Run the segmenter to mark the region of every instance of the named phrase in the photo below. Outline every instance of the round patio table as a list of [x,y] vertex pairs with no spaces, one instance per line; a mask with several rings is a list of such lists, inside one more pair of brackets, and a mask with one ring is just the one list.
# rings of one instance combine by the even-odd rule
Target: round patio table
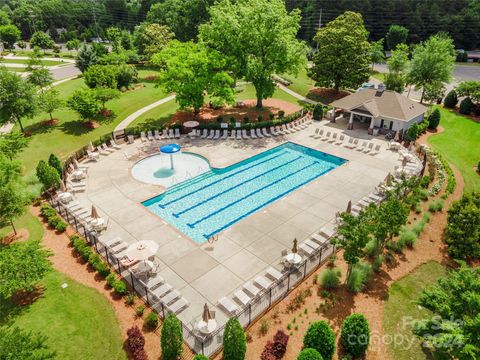
[[200,123],[197,121],[195,121],[191,120],[193,121],[188,121],[183,123],[183,126],[187,128],[194,128],[198,126],[199,126]]
[[300,255],[296,253],[290,253],[285,256],[286,261],[290,263],[291,264],[296,265],[300,263],[302,259]]
[[200,320],[197,324],[197,328],[201,333],[205,334],[209,334],[213,332],[217,327],[217,323],[215,319],[211,319],[207,322]]

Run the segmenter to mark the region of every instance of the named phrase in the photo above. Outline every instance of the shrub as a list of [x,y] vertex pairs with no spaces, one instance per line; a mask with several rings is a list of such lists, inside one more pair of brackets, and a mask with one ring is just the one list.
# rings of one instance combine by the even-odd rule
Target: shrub
[[444,206],[444,201],[441,199],[435,199],[437,200],[433,200],[429,205],[429,211],[433,213],[442,211]]
[[313,109],[313,114],[312,116],[314,120],[321,120],[323,116],[323,106],[320,104],[316,104]]
[[182,351],[183,337],[182,327],[180,322],[174,314],[170,313],[165,319],[161,331],[161,341],[162,359],[167,360],[175,360],[180,356]]
[[272,120],[274,119],[275,115],[271,112],[269,112],[269,119]]
[[428,188],[429,184],[430,184],[431,180],[430,176],[423,176],[420,181],[419,183],[420,187],[424,188],[424,189]]
[[89,257],[88,260],[89,265],[91,265],[93,269],[97,263],[100,262],[100,258],[99,255],[93,252],[92,252]]
[[477,172],[479,172],[480,174],[480,160],[477,165]]
[[210,359],[206,356],[201,354],[198,354],[194,356],[193,360],[208,360]]
[[250,120],[248,116],[246,116],[243,118],[243,122],[246,124],[250,122]]
[[144,305],[140,305],[135,308],[135,313],[137,317],[142,317],[144,313],[145,307]]
[[223,358],[231,360],[242,360],[245,358],[246,346],[246,339],[244,331],[240,323],[237,318],[230,318],[227,322],[225,328],[223,342]]
[[441,117],[440,112],[438,108],[437,108],[429,115],[428,120],[428,128],[431,129],[436,129],[438,126],[440,122]]
[[340,339],[341,337],[341,343],[346,352],[350,354],[355,357],[359,357],[363,355],[366,351],[368,347],[370,338],[370,331],[368,322],[363,315],[354,313],[346,318],[342,323]]
[[57,158],[54,154],[50,154],[48,161],[48,164],[55,169],[58,173],[61,178],[63,174],[63,166],[61,162],[58,157]]
[[261,335],[265,335],[268,332],[269,326],[268,320],[264,319],[262,319],[261,318],[260,323],[259,331]]
[[137,326],[133,326],[133,327],[127,330],[127,346],[129,351],[132,355],[132,358],[136,360],[144,359],[143,355],[144,351],[145,339],[141,331]]
[[100,260],[94,265],[94,267],[95,269],[101,277],[107,277],[111,272],[109,266],[104,262]]
[[36,175],[45,190],[55,187],[56,188],[60,183],[60,177],[56,169],[49,165],[44,161],[40,160],[36,168]]
[[114,285],[116,281],[116,275],[114,273],[110,273],[106,278],[106,282],[109,287],[113,288]]
[[151,311],[146,317],[144,321],[144,322],[147,327],[148,328],[152,330],[156,329],[159,321],[158,316],[155,312]]
[[311,348],[306,348],[300,352],[297,358],[297,360],[323,360],[323,358],[320,353],[316,350]]
[[116,294],[121,295],[123,295],[127,293],[127,286],[125,282],[121,280],[118,280],[114,282],[113,288]]
[[263,121],[263,116],[262,115],[258,115],[257,117],[257,121],[259,122]]
[[367,282],[368,282],[373,271],[370,265],[363,262],[361,262],[354,265],[351,271],[350,275],[347,280],[347,286],[351,292],[356,293],[360,292],[365,286]]
[[305,334],[303,341],[304,348],[310,348],[314,349],[319,352],[323,359],[327,360],[331,360],[335,351],[335,335],[333,331],[326,321],[321,321],[312,323],[308,328]]
[[60,220],[60,222],[59,220],[55,226],[55,230],[61,233],[65,232],[68,226],[69,225],[65,222]]
[[405,140],[408,141],[413,142],[418,138],[419,132],[419,128],[418,124],[414,123],[414,124],[410,126],[407,130],[405,134]]
[[466,115],[470,115],[473,109],[473,104],[470,98],[468,97],[466,97],[466,98],[462,100],[460,104],[459,111],[460,113]]
[[447,95],[444,100],[444,106],[448,108],[455,108],[458,102],[458,98],[455,90],[451,90]]
[[374,272],[378,272],[380,270],[382,263],[383,265],[384,259],[383,255],[380,255],[376,257],[372,263],[372,269]]
[[129,306],[133,305],[135,301],[135,297],[134,293],[128,293],[126,298],[125,300],[125,304]]
[[414,246],[414,245],[417,240],[417,236],[414,231],[409,230],[405,230],[400,233],[400,239],[399,241],[404,245],[410,247],[410,248]]
[[285,334],[282,330],[278,330],[273,339],[273,341],[268,341],[264,348],[264,349],[261,355],[261,360],[278,360],[284,357],[289,338],[289,335]]
[[375,238],[371,238],[373,239],[369,240],[364,249],[365,254],[370,257],[374,256],[376,252],[378,246],[377,242]]
[[285,115],[285,111],[281,110],[279,110],[278,113],[278,118],[283,118]]
[[340,283],[340,279],[341,273],[339,269],[335,269],[327,268],[323,273],[321,279],[321,283],[323,288],[329,290],[337,288]]

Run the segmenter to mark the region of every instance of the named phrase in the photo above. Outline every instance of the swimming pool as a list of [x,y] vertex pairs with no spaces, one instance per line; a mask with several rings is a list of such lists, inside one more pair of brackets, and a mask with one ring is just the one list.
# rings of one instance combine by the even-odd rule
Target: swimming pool
[[231,226],[237,222],[287,194],[345,163],[347,160],[293,143],[288,142],[223,169],[214,169],[169,188],[166,192],[142,203],[145,207],[165,220],[196,242],[200,244],[206,241],[212,236]]

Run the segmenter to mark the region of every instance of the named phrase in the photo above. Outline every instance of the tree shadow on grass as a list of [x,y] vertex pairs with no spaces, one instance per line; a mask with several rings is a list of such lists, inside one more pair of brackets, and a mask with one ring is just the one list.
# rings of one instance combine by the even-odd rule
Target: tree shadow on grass
[[148,119],[143,122],[140,123],[135,127],[141,131],[145,131],[150,130],[156,128],[162,128],[169,125],[172,118],[172,115],[168,115],[155,119]]
[[86,122],[79,120],[75,120],[67,122],[66,122],[61,125],[60,128],[61,131],[66,134],[78,136],[89,133],[90,132],[94,130],[93,128],[89,128]]
[[6,299],[0,296],[0,326],[7,325],[11,325],[14,321],[14,319],[29,309],[30,305],[31,305],[43,296],[44,290],[43,286],[39,286],[30,292],[21,291],[11,297],[12,298]]
[[58,125],[48,125],[43,122],[48,120],[43,120],[33,124],[25,126],[24,128],[26,133],[33,135],[49,133],[58,127]]

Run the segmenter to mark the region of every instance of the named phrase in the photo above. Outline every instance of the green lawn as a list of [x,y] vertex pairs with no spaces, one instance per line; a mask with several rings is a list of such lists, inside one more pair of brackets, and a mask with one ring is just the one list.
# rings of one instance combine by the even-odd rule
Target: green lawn
[[[48,337],[47,343],[51,349],[57,352],[58,359],[127,359],[123,349],[122,339],[117,321],[113,310],[107,299],[94,289],[84,286],[54,270],[44,278],[41,283],[45,290],[42,296],[29,306],[21,308],[15,306],[10,302],[0,299],[0,325],[11,325],[36,332],[40,332]],[[44,229],[40,221],[29,212],[28,212],[15,221],[16,229],[25,228],[29,230],[29,240],[42,240]],[[11,227],[0,228],[0,238],[11,232]],[[68,288],[62,289],[60,285],[67,282]]]
[[[0,60],[0,64],[28,64],[30,60],[26,59],[5,59],[5,58]],[[62,61],[48,60],[42,60],[41,62],[43,66],[53,66],[63,64],[65,64],[66,63]]]
[[[131,123],[129,127],[144,126],[147,128],[160,127],[171,118],[171,117],[178,109],[178,105],[175,100],[173,100],[158,106],[144,114]],[[236,100],[240,100],[255,99],[255,90],[253,86],[254,85],[241,83],[237,88],[237,92],[235,96]],[[280,99],[292,103],[299,104],[299,100],[277,88],[272,98]]]
[[385,74],[374,70],[374,71],[371,72],[371,76],[376,79],[382,82],[386,81],[385,80]]
[[480,175],[474,170],[480,160],[480,150],[479,146],[480,140],[480,124],[474,121],[443,108],[439,107],[441,114],[441,119],[440,126],[446,130],[443,133],[430,137],[429,142],[434,148],[441,152],[445,158],[459,169],[465,181],[465,191],[480,191]]
[[316,82],[307,76],[307,69],[302,69],[296,76],[288,74],[281,75],[281,77],[291,82],[291,85],[288,86],[288,88],[295,92],[304,96],[306,96],[311,88],[313,88]]
[[[26,72],[27,70],[26,68],[16,67],[14,67],[4,66],[7,70],[15,72]],[[1,63],[0,66],[2,66]]]
[[[71,153],[85,145],[91,140],[97,139],[102,135],[110,133],[119,122],[135,111],[153,102],[166,96],[160,89],[154,87],[152,82],[142,82],[146,87],[122,94],[120,98],[110,101],[106,106],[114,112],[113,118],[99,121],[100,127],[93,129],[87,128],[75,112],[65,108],[53,113],[54,117],[59,119],[59,123],[54,126],[45,126],[41,122],[49,118],[47,114],[40,114],[31,120],[23,119],[25,130],[33,134],[28,148],[19,156],[24,165],[27,175],[33,171],[40,159],[47,159],[50,153],[54,153],[61,158],[65,158]],[[80,78],[60,84],[56,88],[64,99],[68,98],[74,90],[84,86],[84,81]],[[139,70],[140,78],[153,74],[152,70]]]
[[412,334],[412,320],[417,319],[423,319],[427,317],[431,314],[428,310],[422,308],[416,303],[422,290],[427,286],[435,283],[435,281],[446,274],[446,268],[436,262],[431,261],[418,267],[414,272],[393,283],[389,290],[389,295],[384,309],[383,322],[385,335],[389,337],[388,340],[396,340],[388,344],[388,350],[391,358],[397,360],[423,360],[428,358],[422,351],[420,341]]

